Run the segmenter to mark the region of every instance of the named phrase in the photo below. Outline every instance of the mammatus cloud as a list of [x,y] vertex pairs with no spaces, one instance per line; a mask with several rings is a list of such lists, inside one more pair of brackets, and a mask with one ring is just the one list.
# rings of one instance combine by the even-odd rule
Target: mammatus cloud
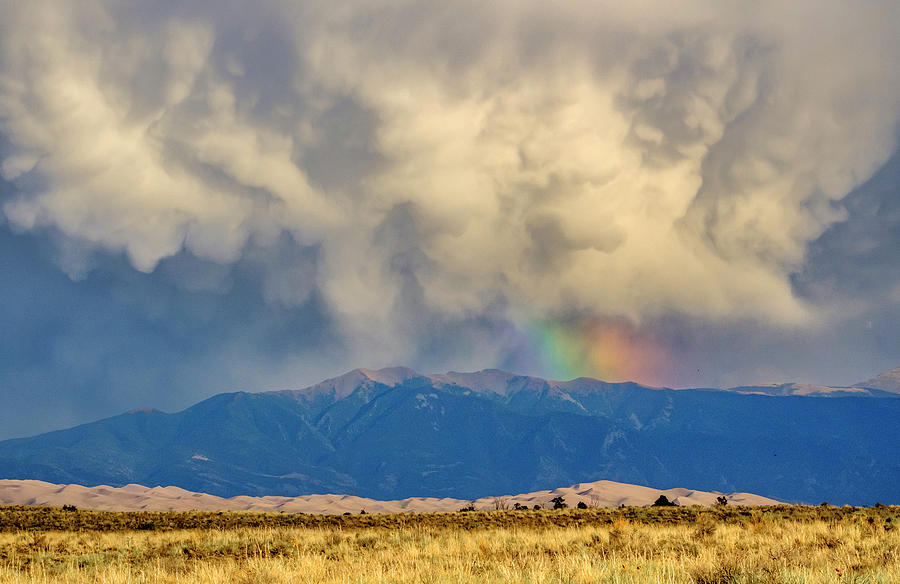
[[[796,325],[815,321],[817,309],[794,296],[789,276],[802,267],[807,244],[843,216],[839,201],[892,154],[900,101],[896,2],[717,3],[539,3],[368,2],[331,5],[268,1],[248,12],[240,3],[198,3],[187,9],[169,3],[59,2],[4,3],[0,57],[0,131],[13,147],[0,168],[18,191],[2,211],[18,230],[52,229],[67,238],[63,266],[73,277],[83,275],[95,250],[125,253],[136,270],[147,272],[183,250],[214,263],[231,264],[250,251],[265,257],[266,298],[273,303],[300,305],[319,293],[365,362],[404,361],[432,322],[500,315],[516,324],[570,319],[575,315],[633,323],[670,314],[719,319],[748,319]],[[278,249],[285,233],[306,251],[281,262]]]

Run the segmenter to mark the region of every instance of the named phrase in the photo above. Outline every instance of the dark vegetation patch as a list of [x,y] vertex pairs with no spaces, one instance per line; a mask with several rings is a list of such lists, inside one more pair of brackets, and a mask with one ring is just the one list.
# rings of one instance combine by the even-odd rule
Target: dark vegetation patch
[[729,505],[713,507],[688,506],[682,507],[632,507],[612,508],[472,511],[468,512],[331,515],[235,511],[119,512],[84,510],[71,511],[58,507],[26,506],[0,506],[0,532],[41,531],[165,531],[189,529],[234,529],[252,527],[288,528],[293,527],[350,529],[443,528],[484,529],[507,527],[541,528],[583,526],[608,526],[620,521],[649,525],[673,525],[696,524],[701,517],[703,522],[742,525],[788,521],[807,523],[816,521],[835,522],[853,521],[890,530],[900,523],[900,506],[881,505],[873,507],[795,506],[742,507]]

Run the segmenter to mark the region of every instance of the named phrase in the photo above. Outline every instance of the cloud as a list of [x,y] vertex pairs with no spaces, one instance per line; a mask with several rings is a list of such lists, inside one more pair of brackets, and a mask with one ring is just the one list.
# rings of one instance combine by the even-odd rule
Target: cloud
[[190,290],[227,285],[228,271],[211,267],[200,274],[172,267],[186,253],[215,267],[254,262],[269,304],[291,307],[318,297],[363,362],[398,362],[414,354],[429,324],[505,320],[518,324],[585,314],[639,322],[671,316],[810,325],[822,308],[795,293],[790,275],[803,268],[808,244],[845,215],[838,202],[886,161],[893,150],[900,100],[896,2],[703,3],[509,2],[371,2],[332,4],[265,1],[251,9],[238,2],[199,3],[187,9],[172,3],[59,2],[5,3],[0,44],[0,131],[11,146],[0,167],[17,191],[2,207],[16,230],[53,230],[65,240],[61,264],[73,277],[84,277],[92,253],[124,253],[134,268],[145,273],[164,268]]

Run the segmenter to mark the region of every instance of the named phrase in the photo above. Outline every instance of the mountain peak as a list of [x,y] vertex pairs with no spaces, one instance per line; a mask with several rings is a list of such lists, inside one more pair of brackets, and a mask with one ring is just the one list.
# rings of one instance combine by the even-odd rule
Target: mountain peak
[[857,386],[886,391],[896,393],[900,393],[900,367],[888,371],[880,374],[873,378],[855,385]]
[[399,366],[389,367],[376,370],[364,368],[357,369],[349,373],[352,374],[357,372],[360,373],[372,381],[386,385],[393,386],[409,379],[422,376],[415,370],[405,367]]
[[346,397],[353,393],[358,387],[368,382],[373,382],[390,386],[394,386],[412,378],[421,377],[419,373],[414,370],[404,367],[389,367],[375,370],[366,368],[355,369],[336,377],[327,379],[317,384],[298,390],[275,391],[270,393],[288,394],[298,396],[312,397],[325,394],[333,394],[334,398],[338,400]]
[[393,387],[411,379],[420,378],[428,379],[433,383],[447,385],[458,385],[479,393],[488,393],[507,395],[514,385],[516,390],[523,387],[547,384],[543,379],[519,375],[497,369],[487,369],[475,372],[462,372],[452,371],[440,374],[423,374],[406,367],[397,366],[379,369],[357,368],[337,377],[328,379],[312,386],[298,390],[288,390],[273,393],[285,393],[310,397],[317,395],[333,393],[335,399],[341,399],[349,395],[364,383],[371,382]]
[[436,374],[428,376],[433,381],[450,385],[459,385],[480,393],[494,393],[503,395],[507,393],[510,381],[520,376],[497,369],[487,369],[476,372],[463,372],[451,371],[444,374]]

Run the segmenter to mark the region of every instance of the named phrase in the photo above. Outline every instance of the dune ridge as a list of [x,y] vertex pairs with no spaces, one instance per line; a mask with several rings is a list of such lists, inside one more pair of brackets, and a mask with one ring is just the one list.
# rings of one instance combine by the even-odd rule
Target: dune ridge
[[[174,486],[149,487],[131,484],[122,487],[100,486],[63,485],[34,480],[18,480],[0,479],[0,505],[35,505],[52,506],[73,505],[79,508],[114,511],[150,511],[235,510],[327,514],[358,513],[363,510],[369,513],[431,512],[456,511],[473,503],[463,499],[416,497],[391,501],[382,501],[349,495],[316,494],[293,497],[267,496],[239,496],[228,498],[188,491]],[[603,480],[523,494],[483,497],[473,501],[476,509],[512,508],[516,503],[530,508],[535,505],[550,506],[550,500],[562,495],[569,506],[574,507],[580,502],[592,507],[643,506],[652,504],[661,494],[681,505],[713,505],[723,493],[692,490],[684,488],[661,489]],[[776,500],[748,493],[723,494],[732,505],[769,505],[781,503]]]

